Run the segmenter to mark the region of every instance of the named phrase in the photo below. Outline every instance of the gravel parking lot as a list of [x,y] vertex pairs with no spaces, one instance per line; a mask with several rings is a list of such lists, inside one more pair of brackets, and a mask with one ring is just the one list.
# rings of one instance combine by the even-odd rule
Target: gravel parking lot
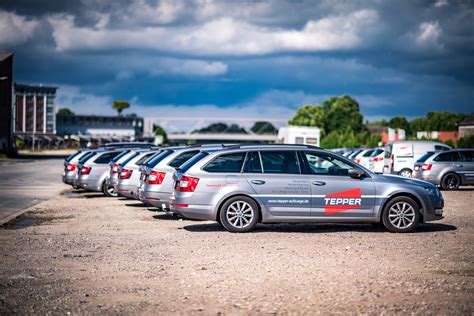
[[19,313],[133,313],[150,314],[187,313],[206,314],[229,313],[304,313],[309,314],[348,313],[474,314],[473,278],[474,274],[474,188],[453,192],[444,192],[446,203],[445,220],[421,226],[414,234],[392,234],[371,225],[261,225],[254,233],[232,234],[222,230],[217,223],[179,220],[147,208],[133,200],[106,198],[100,194],[71,191],[31,208],[29,212],[0,229],[2,268],[0,274],[0,314]]

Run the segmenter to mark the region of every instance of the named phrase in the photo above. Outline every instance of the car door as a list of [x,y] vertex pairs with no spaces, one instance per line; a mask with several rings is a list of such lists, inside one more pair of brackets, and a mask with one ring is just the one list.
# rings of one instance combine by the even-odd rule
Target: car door
[[300,163],[297,154],[294,150],[276,150],[268,151],[261,151],[249,152],[247,158],[246,166],[244,170],[244,176],[255,193],[255,197],[265,206],[272,215],[277,216],[310,216],[311,212],[311,194],[308,176],[301,173]]
[[459,161],[454,161],[454,167],[456,168],[456,172],[462,177],[462,184],[473,184],[474,182],[474,151],[459,151]]
[[373,218],[376,195],[375,184],[370,175],[357,179],[349,177],[348,172],[351,168],[356,168],[356,165],[331,154],[312,151],[304,151],[301,156],[304,163],[304,170],[308,175],[311,188],[312,199],[311,208],[311,216],[323,218],[342,218],[346,219],[355,218]]

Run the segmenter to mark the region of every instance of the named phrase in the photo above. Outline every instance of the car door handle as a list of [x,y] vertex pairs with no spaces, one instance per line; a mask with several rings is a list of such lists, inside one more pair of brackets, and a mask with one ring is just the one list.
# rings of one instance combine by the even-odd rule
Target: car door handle
[[251,180],[251,183],[258,185],[262,185],[266,183],[265,182],[264,180]]
[[457,164],[454,166],[459,167],[463,167],[463,165],[461,164]]
[[322,181],[313,181],[311,182],[313,185],[322,186],[326,185],[326,182]]

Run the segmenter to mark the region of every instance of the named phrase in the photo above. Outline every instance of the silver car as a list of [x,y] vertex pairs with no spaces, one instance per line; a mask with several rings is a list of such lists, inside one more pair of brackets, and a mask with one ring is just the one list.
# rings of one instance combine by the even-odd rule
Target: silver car
[[230,232],[247,232],[253,230],[257,223],[357,222],[382,223],[390,232],[409,232],[416,228],[419,223],[442,219],[444,200],[438,189],[432,184],[422,181],[395,176],[375,174],[346,158],[317,147],[292,145],[260,145],[256,146],[242,145],[207,154],[193,164],[185,164],[174,173],[175,188],[170,199],[170,207],[173,212],[188,218],[217,221]]
[[474,184],[474,149],[457,149],[443,152],[429,152],[418,160],[415,164],[414,171],[414,177],[431,183],[437,185],[446,190],[456,190],[462,185],[467,185]]
[[143,170],[139,190],[141,200],[156,207],[160,208],[165,211],[169,211],[169,198],[172,194],[174,181],[173,176],[175,170],[188,160],[198,154],[204,149],[211,151],[222,148],[222,145],[201,145],[196,146],[168,148],[164,150],[161,156],[153,163],[151,163]]
[[102,192],[106,191],[107,187],[106,180],[109,174],[110,167],[109,166],[110,161],[116,156],[123,152],[123,149],[119,150],[104,151],[96,152],[87,159],[79,164],[80,168],[78,172],[78,186],[86,190],[91,191]]
[[90,150],[84,149],[86,150],[80,150],[66,158],[64,162],[64,170],[62,176],[62,181],[66,184],[72,185],[73,187],[78,188],[75,184],[74,181],[78,172],[78,165],[79,161],[87,155],[94,150]]
[[141,173],[139,167],[158,151],[156,150],[148,150],[146,151],[137,151],[137,155],[127,161],[124,162],[118,166],[118,181],[116,182],[115,189],[119,196],[120,195],[129,198],[137,198],[138,192],[138,188],[140,184],[140,179]]
[[125,149],[124,151],[112,159],[109,163],[109,173],[106,179],[106,189],[105,194],[110,197],[117,197],[118,195],[116,190],[116,186],[118,183],[119,169],[121,165],[129,161],[133,158],[138,155],[138,152],[131,149]]

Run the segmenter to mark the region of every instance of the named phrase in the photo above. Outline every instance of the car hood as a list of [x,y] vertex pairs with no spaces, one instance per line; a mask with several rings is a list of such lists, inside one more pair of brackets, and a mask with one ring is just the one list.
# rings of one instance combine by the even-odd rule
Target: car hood
[[402,176],[394,175],[379,175],[382,181],[386,182],[403,184],[407,184],[425,187],[426,188],[432,188],[436,186],[428,182],[416,179],[403,177]]

